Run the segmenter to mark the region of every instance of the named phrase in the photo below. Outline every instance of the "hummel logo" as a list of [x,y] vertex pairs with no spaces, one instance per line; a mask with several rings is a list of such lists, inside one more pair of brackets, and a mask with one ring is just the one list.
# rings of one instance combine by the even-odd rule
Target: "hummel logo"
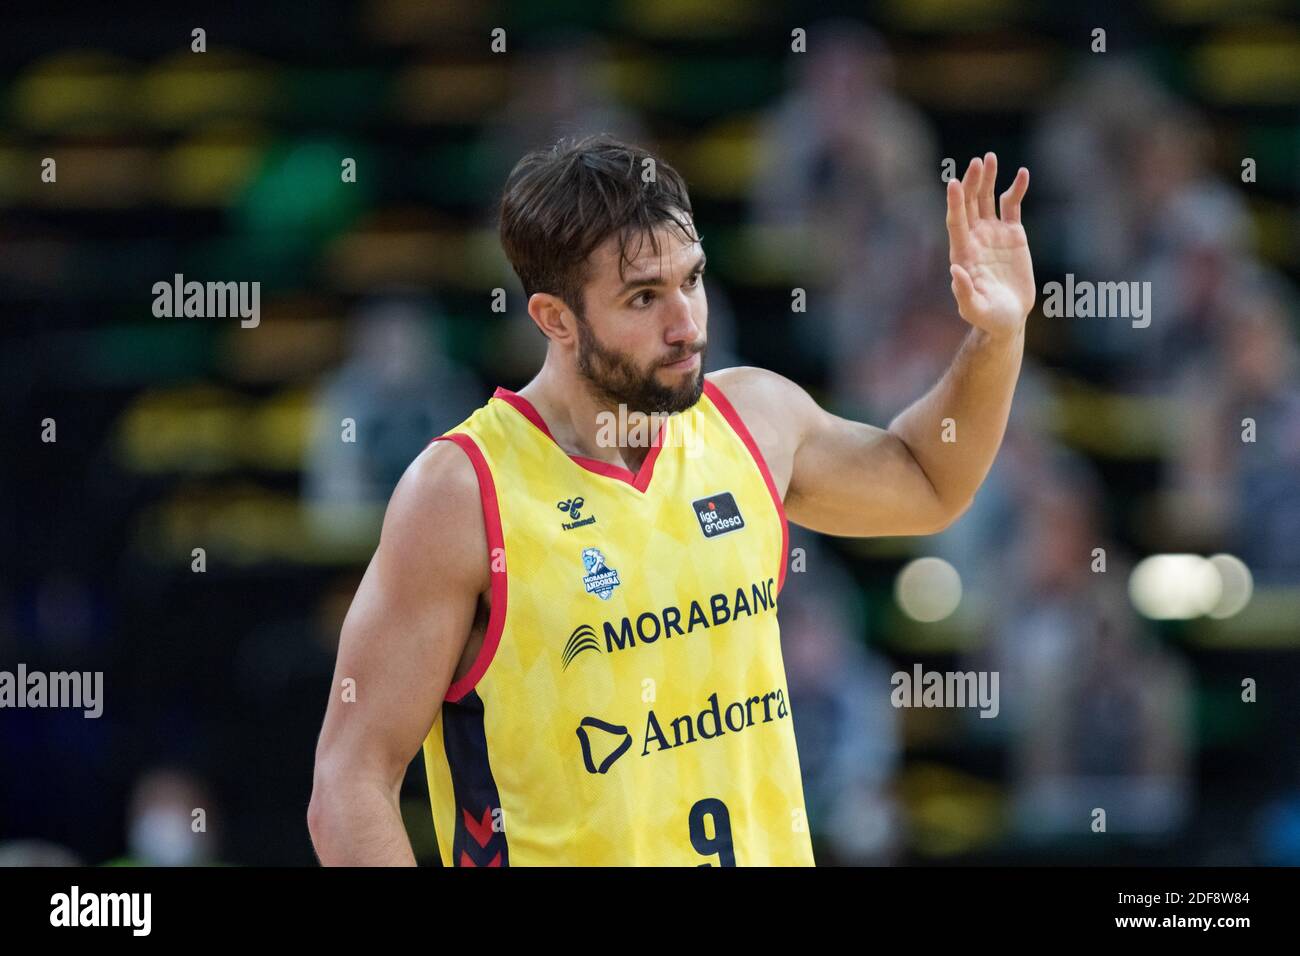
[[596,519],[594,515],[581,520],[581,510],[585,503],[585,498],[578,496],[557,503],[557,509],[568,514],[574,520],[570,522],[562,522],[562,529],[569,530],[594,523]]

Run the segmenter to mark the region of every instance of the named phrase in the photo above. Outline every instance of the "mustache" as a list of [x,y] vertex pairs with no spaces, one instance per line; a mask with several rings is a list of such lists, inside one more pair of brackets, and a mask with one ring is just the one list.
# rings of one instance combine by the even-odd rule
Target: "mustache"
[[692,347],[675,354],[664,360],[661,364],[665,366],[677,362],[681,361],[695,354],[703,352],[707,345],[707,339],[700,342]]

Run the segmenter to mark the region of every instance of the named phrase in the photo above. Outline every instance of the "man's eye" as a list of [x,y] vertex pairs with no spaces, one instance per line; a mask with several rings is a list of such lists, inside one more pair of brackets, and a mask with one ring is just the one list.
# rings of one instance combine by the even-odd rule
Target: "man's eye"
[[[649,291],[647,291],[637,295],[632,301],[632,305],[639,307],[647,306],[653,297],[654,293]],[[644,303],[639,305],[639,303],[644,299]]]
[[702,272],[697,272],[692,274],[688,281],[691,288],[696,288],[702,279]]

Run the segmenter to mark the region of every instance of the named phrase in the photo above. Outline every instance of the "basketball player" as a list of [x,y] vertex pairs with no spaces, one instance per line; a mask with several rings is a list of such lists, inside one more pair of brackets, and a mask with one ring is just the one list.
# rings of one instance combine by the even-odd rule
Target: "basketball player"
[[1029,174],[1021,168],[995,210],[996,156],[972,159],[962,179],[946,186],[952,292],[969,333],[942,380],[884,429],[825,413],[798,385],[769,370],[744,367],[703,374],[708,312],[701,276],[706,263],[682,177],[641,149],[602,135],[529,153],[508,178],[500,208],[500,239],[526,293],[529,316],[549,341],[543,367],[518,393],[500,387],[486,404],[419,454],[392,493],[377,548],[343,626],[333,689],[318,746],[308,827],[324,864],[414,864],[399,808],[399,789],[412,756],[422,746],[437,840],[444,865],[812,865],[813,860],[777,625],[778,597],[786,579],[788,521],[834,536],[925,535],[944,529],[966,510],[999,449],[1021,363],[1024,328],[1036,292],[1021,211]]

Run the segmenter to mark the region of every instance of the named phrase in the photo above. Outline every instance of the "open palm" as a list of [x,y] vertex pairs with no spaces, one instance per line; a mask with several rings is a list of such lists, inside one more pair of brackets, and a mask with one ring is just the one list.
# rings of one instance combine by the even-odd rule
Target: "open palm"
[[946,221],[949,235],[952,288],[963,320],[997,337],[1018,333],[1034,303],[1036,293],[1027,238],[1021,222],[1021,202],[1028,188],[1029,172],[1022,166],[1010,186],[999,198],[1001,219],[994,208],[994,190],[997,172],[997,157],[990,151],[983,160],[973,157],[962,180],[948,182]]

